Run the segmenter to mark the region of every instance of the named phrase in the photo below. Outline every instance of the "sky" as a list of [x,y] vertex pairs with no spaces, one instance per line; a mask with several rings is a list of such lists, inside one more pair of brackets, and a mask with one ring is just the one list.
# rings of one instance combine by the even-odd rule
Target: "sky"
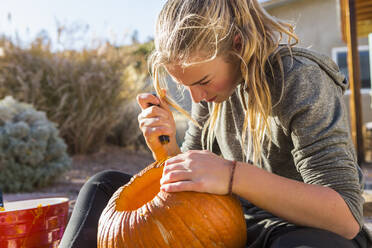
[[[53,49],[61,50],[66,49],[78,49],[84,47],[94,47],[106,41],[116,45],[129,44],[136,30],[138,41],[143,42],[148,41],[153,35],[156,18],[166,0],[0,0],[0,35],[4,34],[11,37],[25,46],[38,35],[43,34],[51,39]],[[65,31],[58,42],[57,27],[65,27]]]
[[[18,37],[20,41],[24,44],[32,40],[39,34],[48,34],[55,49],[72,48],[79,48],[84,46],[97,44],[97,41],[108,41],[118,45],[132,42],[131,38],[137,29],[137,37],[140,42],[146,41],[153,36],[154,30],[154,26],[156,18],[166,0],[0,0],[0,33],[14,38]],[[73,34],[69,36],[61,36],[60,43],[57,42],[57,26],[62,26],[66,27],[65,34]]]

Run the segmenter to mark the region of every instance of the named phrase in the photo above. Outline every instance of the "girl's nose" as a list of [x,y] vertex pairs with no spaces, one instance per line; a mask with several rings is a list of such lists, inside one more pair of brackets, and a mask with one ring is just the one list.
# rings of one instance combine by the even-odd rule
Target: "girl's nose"
[[196,103],[198,103],[203,100],[204,100],[207,95],[206,92],[201,89],[197,89],[195,86],[195,88],[191,87],[189,87],[189,91],[193,101]]

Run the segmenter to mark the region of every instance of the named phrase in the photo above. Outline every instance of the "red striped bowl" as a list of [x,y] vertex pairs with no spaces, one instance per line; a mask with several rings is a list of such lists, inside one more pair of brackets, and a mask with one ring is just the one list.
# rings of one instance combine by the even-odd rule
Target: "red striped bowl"
[[45,198],[29,200],[10,202],[5,202],[5,211],[0,211],[0,248],[44,248],[57,247],[62,237],[67,223],[68,213],[68,198],[64,198]]

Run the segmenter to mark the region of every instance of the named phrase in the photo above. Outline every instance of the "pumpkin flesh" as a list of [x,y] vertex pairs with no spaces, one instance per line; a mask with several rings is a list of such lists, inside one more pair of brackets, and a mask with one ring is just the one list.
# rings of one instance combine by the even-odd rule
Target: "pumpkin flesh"
[[132,180],[131,187],[127,187],[126,189],[121,191],[120,195],[116,201],[116,211],[130,211],[135,210],[141,207],[145,204],[150,201],[159,193],[160,189],[160,179],[162,175],[163,167],[157,167],[159,168],[154,168],[141,176],[136,180]]

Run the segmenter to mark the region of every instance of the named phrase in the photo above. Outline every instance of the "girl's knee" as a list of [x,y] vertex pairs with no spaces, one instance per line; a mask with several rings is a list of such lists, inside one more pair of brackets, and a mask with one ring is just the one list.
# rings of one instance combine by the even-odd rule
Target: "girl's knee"
[[132,176],[128,174],[124,173],[120,171],[112,170],[106,170],[99,172],[91,177],[86,183],[90,184],[93,183],[95,184],[100,183],[106,182],[111,183],[120,183],[120,184],[128,182]]
[[132,176],[128,174],[119,171],[111,170],[106,170],[98,173],[94,175],[87,180],[82,187],[79,192],[79,196],[84,197],[83,196],[87,195],[91,196],[97,194],[103,194],[111,197],[112,194],[120,187],[124,185],[129,182]]
[[99,172],[95,174],[91,177],[90,177],[86,183],[89,183],[94,182],[94,183],[98,182],[102,182],[109,181],[113,180],[113,178],[117,178],[119,176],[117,175],[124,174],[122,172],[114,170],[106,170]]

